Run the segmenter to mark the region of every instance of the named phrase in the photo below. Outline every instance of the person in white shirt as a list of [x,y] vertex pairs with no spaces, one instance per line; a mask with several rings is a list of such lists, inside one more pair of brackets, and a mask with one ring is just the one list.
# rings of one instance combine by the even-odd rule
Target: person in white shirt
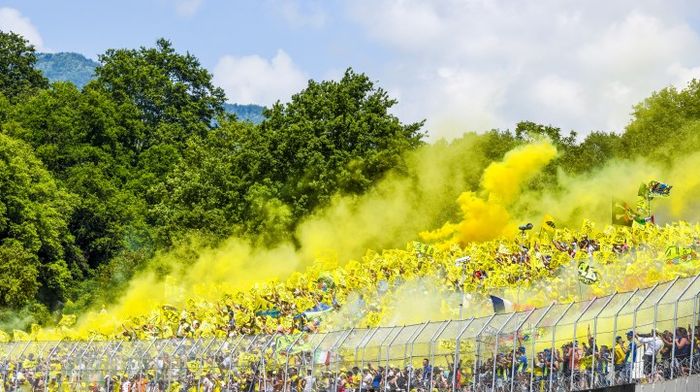
[[637,341],[642,344],[643,344],[645,349],[643,357],[644,369],[644,373],[646,376],[650,376],[652,371],[652,363],[657,354],[663,347],[663,341],[660,336],[652,332],[651,334],[640,334],[636,335]]
[[309,368],[307,371],[307,375],[303,378],[303,392],[312,392],[314,388],[315,381],[316,381],[315,377],[313,377],[312,372]]

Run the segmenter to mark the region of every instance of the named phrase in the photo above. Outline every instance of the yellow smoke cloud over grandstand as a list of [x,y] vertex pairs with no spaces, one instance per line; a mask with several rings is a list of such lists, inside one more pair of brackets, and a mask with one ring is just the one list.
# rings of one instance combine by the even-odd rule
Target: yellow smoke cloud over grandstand
[[[501,294],[524,308],[599,296],[697,272],[700,266],[695,259],[680,263],[668,263],[662,254],[668,245],[690,246],[700,234],[700,227],[682,222],[666,227],[667,222],[693,215],[697,207],[694,195],[700,185],[692,169],[700,163],[700,153],[678,158],[673,165],[662,167],[641,161],[615,161],[582,177],[558,173],[558,188],[527,187],[558,154],[553,144],[545,139],[535,140],[507,152],[500,161],[490,162],[483,153],[478,136],[470,134],[450,143],[441,141],[413,152],[408,158],[408,174],[392,173],[363,196],[337,196],[330,205],[303,222],[296,232],[297,244],[285,243],[272,248],[256,246],[249,240],[233,237],[214,249],[204,246],[194,238],[166,254],[157,255],[148,269],[134,278],[119,301],[99,307],[62,326],[34,330],[30,338],[53,339],[98,336],[174,337],[183,323],[197,324],[201,335],[221,336],[229,333],[230,314],[235,314],[235,331],[242,333],[272,332],[279,328],[298,328],[294,316],[321,303],[338,305],[319,328],[326,329],[356,325],[385,325],[416,322],[415,315],[434,320],[457,317],[458,287],[463,271],[453,261],[468,254],[472,259],[466,268],[467,278],[461,286],[467,293],[468,316],[483,315],[487,293]],[[638,184],[659,177],[675,185],[672,198],[654,204],[662,226],[609,227],[611,196],[635,196]],[[573,257],[552,244],[553,239],[569,244],[583,236],[595,239],[602,247],[589,261],[601,271],[597,285],[580,285],[575,264],[591,256],[582,250]],[[431,256],[419,254],[407,243],[419,239],[436,249]],[[632,247],[644,244],[651,248],[637,254],[613,252],[613,246],[623,244]],[[550,213],[558,228],[543,231],[540,223]],[[532,221],[534,228],[523,238],[518,233],[519,224]],[[511,262],[526,253],[528,263]],[[488,277],[474,278],[482,269]]]

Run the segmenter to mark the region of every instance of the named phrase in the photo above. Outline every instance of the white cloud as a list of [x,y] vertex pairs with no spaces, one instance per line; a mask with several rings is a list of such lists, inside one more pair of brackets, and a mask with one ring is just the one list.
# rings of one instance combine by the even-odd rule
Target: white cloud
[[291,26],[298,28],[308,27],[317,28],[323,27],[327,23],[328,16],[323,10],[321,6],[321,2],[317,1],[281,0],[275,0],[270,2],[270,6],[276,10]]
[[198,10],[202,4],[204,0],[175,0],[175,10],[179,15],[189,17],[194,15]]
[[227,55],[219,60],[214,70],[214,83],[224,89],[230,102],[269,105],[278,100],[286,101],[295,93],[304,88],[308,80],[307,75],[297,67],[287,53],[279,49],[272,59],[268,60],[257,55],[239,57]]
[[13,32],[21,35],[32,44],[34,45],[37,50],[46,50],[43,46],[43,40],[37,29],[28,18],[24,16],[16,9],[7,7],[0,7],[0,30]]
[[694,77],[700,77],[700,37],[691,24],[700,14],[700,6],[680,0],[661,2],[641,0],[566,2],[551,0],[532,2],[501,0],[441,0],[430,2],[415,0],[358,0],[348,4],[351,18],[364,28],[367,37],[381,44],[392,54],[383,74],[372,74],[391,92],[400,91],[401,97],[396,113],[407,122],[426,117],[433,136],[455,136],[466,130],[486,130],[494,127],[511,128],[520,120],[538,121],[585,133],[592,130],[621,130],[629,120],[632,106],[654,91],[672,84],[681,86]]

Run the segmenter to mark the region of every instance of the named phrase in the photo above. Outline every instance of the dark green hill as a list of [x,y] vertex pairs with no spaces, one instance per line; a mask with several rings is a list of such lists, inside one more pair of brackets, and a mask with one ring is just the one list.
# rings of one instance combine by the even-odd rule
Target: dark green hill
[[[61,81],[69,81],[81,88],[91,80],[94,76],[94,70],[100,64],[95,61],[88,58],[78,53],[61,52],[59,53],[38,53],[36,66],[50,82]],[[226,111],[236,115],[239,120],[248,121],[257,124],[263,121],[263,106],[252,104],[225,104]]]

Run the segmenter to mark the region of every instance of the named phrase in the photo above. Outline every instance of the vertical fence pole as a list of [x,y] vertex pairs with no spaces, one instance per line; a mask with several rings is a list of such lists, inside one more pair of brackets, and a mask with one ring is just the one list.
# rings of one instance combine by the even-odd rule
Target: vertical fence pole
[[503,324],[496,330],[493,357],[492,381],[491,388],[492,391],[495,391],[496,377],[497,364],[498,348],[499,336],[501,332],[510,321],[514,317],[516,313],[514,311]]
[[[304,336],[305,332],[301,331],[292,343],[285,351],[286,356],[285,361],[285,368],[284,377],[283,392],[288,392],[287,388],[288,386],[289,378],[288,373],[289,375],[289,365],[291,352],[293,348],[302,337]],[[297,375],[300,376],[302,375]]]
[[[546,315],[550,312],[554,305],[553,301],[546,310],[535,323],[531,328],[531,353],[530,355],[532,360],[530,370],[529,391],[533,390],[534,373],[536,352],[536,348],[537,330],[540,324],[543,320]],[[511,392],[512,392],[513,388],[511,386]]]
[[480,357],[480,345],[479,340],[482,334],[496,315],[495,313],[489,317],[484,325],[479,332],[475,335],[475,344],[476,344],[474,365],[473,376],[473,383],[472,390],[475,391],[477,390],[478,368]]
[[674,379],[675,362],[676,342],[677,336],[676,331],[678,328],[678,311],[679,303],[693,284],[696,282],[700,275],[696,275],[684,289],[675,300],[674,307],[674,312],[673,319],[674,323],[673,330],[673,339],[671,360],[670,379]]
[[461,338],[475,318],[473,317],[467,321],[465,325],[461,330],[456,336],[455,343],[455,352],[453,368],[452,380],[452,392],[456,392],[457,382],[457,372],[461,372],[461,366],[459,366],[460,356],[460,346]]
[[[178,343],[173,353],[174,357],[178,357],[178,353],[180,349],[186,340],[187,339],[186,337],[182,337]],[[173,371],[172,367],[168,369],[167,380],[167,386],[166,390],[170,390],[171,385],[172,383]],[[181,366],[179,364],[179,360],[177,360],[177,365],[177,366]],[[177,359],[173,358],[173,361]],[[179,374],[179,369],[178,372]]]
[[445,321],[432,337],[431,337],[429,345],[430,369],[429,391],[432,392],[434,384],[435,354],[435,347],[437,339],[439,338],[447,327],[452,321]]
[[553,367],[555,359],[555,354],[554,356],[555,351],[556,337],[556,330],[559,323],[568,312],[570,308],[575,304],[571,302],[564,311],[552,325],[552,343],[549,361],[550,361],[549,378],[548,387],[548,391],[551,392],[552,388],[553,378]]
[[[411,347],[409,357],[408,355],[409,370],[408,374],[407,391],[411,391],[411,387],[415,370],[413,367],[413,353],[415,342],[417,338],[430,323],[431,322],[426,322],[415,334],[411,336],[410,343]],[[409,342],[407,342],[406,350],[407,352]]]
[[51,350],[48,355],[45,361],[45,373],[46,371],[44,386],[44,392],[48,392],[48,385],[50,378],[51,363],[51,359],[55,353],[59,345],[63,342],[64,338],[61,338]]
[[[637,335],[636,329],[637,325],[637,315],[638,311],[645,302],[648,297],[655,291],[659,284],[657,282],[649,291],[644,297],[640,303],[635,307],[633,314],[633,324],[632,328],[633,334],[633,339],[636,339]],[[631,383],[632,381],[632,375],[634,371],[635,363],[633,363],[632,368],[630,372],[628,381]],[[635,343],[635,350],[637,348]]]
[[[368,343],[369,343],[380,328],[378,327],[371,332],[372,333],[367,335],[363,342],[359,343],[362,347],[361,368],[362,368],[364,372],[365,361],[366,347]],[[359,392],[362,392],[362,382],[360,385]],[[409,379],[409,384],[410,382],[410,377]]]
[[[518,340],[519,332],[532,315],[536,309],[532,309],[526,316],[522,322],[518,325],[513,334],[513,355],[512,359],[510,391],[512,392],[514,385],[516,370],[515,364],[516,362],[515,358],[516,356],[516,348],[520,349],[519,348],[519,342]],[[548,311],[551,305],[544,312]]]
[[[386,354],[386,365],[384,379],[385,390],[388,389],[388,376],[390,364],[390,353],[391,347],[394,343],[396,339],[401,333],[405,328],[405,326],[402,326],[396,334],[387,345]],[[337,392],[337,384],[336,386],[336,390],[335,388],[333,392]],[[381,351],[381,346],[380,348],[380,353]]]
[[694,343],[695,345],[695,336],[697,320],[697,305],[698,299],[700,296],[700,292],[693,297],[693,316],[691,328],[692,328],[691,341],[691,351],[689,367],[689,375],[693,375],[693,370],[695,351],[694,353],[695,348]]
[[241,335],[229,352],[229,360],[226,378],[226,387],[228,390],[230,383],[231,385],[233,379],[232,374],[233,362],[236,360],[234,356],[238,347],[241,343],[246,337],[246,335]]
[[570,371],[569,390],[573,390],[573,382],[575,370],[574,367],[574,353],[578,350],[577,343],[577,325],[578,323],[592,305],[597,299],[595,296],[586,306],[576,319],[573,324],[573,334],[572,339],[573,337],[572,348],[572,354],[570,357]]
[[[678,281],[679,277],[676,277],[673,281],[659,297],[654,304],[653,322],[652,333],[653,338],[656,339],[657,337],[656,331],[658,315],[658,307],[660,302],[667,294],[670,290]],[[656,353],[655,351],[652,357],[651,369],[650,370],[650,375],[652,379],[652,382],[654,382],[656,371]],[[672,345],[675,346],[675,340]]]
[[[615,313],[614,317],[613,326],[613,340],[615,340],[617,335],[617,330],[618,318],[620,313],[637,293],[640,289],[635,289],[632,293],[618,309]],[[616,385],[616,381],[615,358],[615,348],[613,345],[612,356],[612,362],[613,366],[612,375],[612,385]],[[614,346],[616,343],[614,341]]]
[[113,358],[116,354],[120,348],[124,341],[125,340],[120,340],[112,353],[109,355],[108,360],[108,368],[109,376],[107,382],[107,386],[106,388],[108,392],[111,391],[111,382],[115,372],[113,372],[112,365]]
[[[202,352],[200,360],[200,368],[199,366],[200,373],[204,373],[201,371],[204,369],[205,357],[210,346],[212,345],[215,340],[215,338],[211,338],[211,339]],[[200,374],[197,379],[197,391],[200,391],[202,375],[204,374]]]
[[336,392],[338,387],[338,375],[339,371],[337,358],[339,358],[338,350],[352,333],[356,328],[351,328],[334,343],[330,350],[330,355],[332,367],[334,370],[332,374],[334,375],[333,384],[333,392]]
[[589,387],[591,388],[595,388],[596,364],[595,357],[596,359],[596,349],[598,345],[597,329],[598,325],[598,319],[600,315],[607,307],[613,299],[618,293],[613,293],[601,308],[596,314],[593,319],[593,339],[592,352],[591,375]]

